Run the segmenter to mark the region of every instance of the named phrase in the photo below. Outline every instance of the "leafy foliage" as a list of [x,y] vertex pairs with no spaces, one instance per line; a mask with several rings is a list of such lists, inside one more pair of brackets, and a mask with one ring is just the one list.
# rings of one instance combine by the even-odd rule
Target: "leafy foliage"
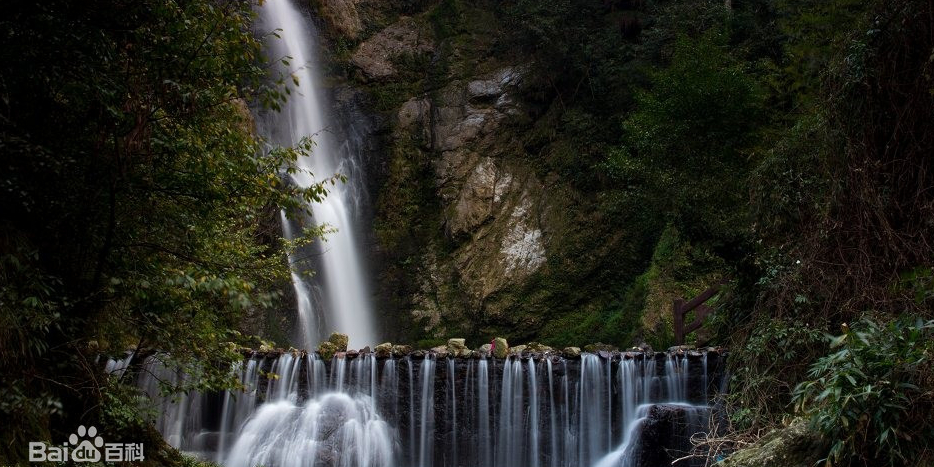
[[[294,161],[313,150],[310,140],[293,148],[269,148],[254,134],[247,100],[276,109],[287,95],[281,76],[269,86],[261,42],[250,29],[254,13],[250,2],[108,0],[101,2],[16,2],[5,7],[5,18],[0,24],[0,144],[4,169],[0,182],[0,324],[0,349],[4,416],[24,420],[24,432],[46,440],[48,425],[68,430],[84,415],[98,413],[97,398],[87,398],[88,389],[106,386],[92,360],[100,353],[119,353],[128,347],[165,350],[207,390],[231,384],[226,364],[241,357],[230,346],[247,338],[236,331],[243,312],[273,305],[289,272],[281,251],[295,245],[279,243],[275,215],[281,208],[292,214],[323,197],[340,176],[319,178],[320,183],[306,189],[286,184],[284,176],[299,169]],[[103,413],[119,425],[131,422],[129,413]],[[17,435],[4,428],[2,446],[24,446],[7,442]],[[22,452],[0,454],[15,461]]]
[[831,338],[830,347],[834,352],[817,360],[810,368],[809,379],[795,388],[795,404],[797,409],[810,417],[813,425],[829,442],[829,450],[826,454],[826,465],[851,465],[855,462],[891,466],[912,465],[934,440],[934,396],[928,389],[934,381],[931,365],[934,354],[934,321],[902,318],[883,326],[871,320],[864,320],[852,326],[843,325],[844,334]]

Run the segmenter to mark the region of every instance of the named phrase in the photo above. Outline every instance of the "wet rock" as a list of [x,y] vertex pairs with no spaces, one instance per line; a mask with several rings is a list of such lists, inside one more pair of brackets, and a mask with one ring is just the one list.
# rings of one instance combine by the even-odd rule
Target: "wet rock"
[[705,430],[709,425],[708,421],[709,413],[708,409],[703,407],[697,407],[681,404],[658,404],[650,408],[639,429],[633,452],[634,461],[633,465],[649,466],[660,465],[672,465],[673,461],[691,449],[690,436],[694,433]]
[[506,338],[496,337],[493,342],[493,346],[492,350],[493,354],[496,358],[505,358],[508,354],[509,347]]
[[562,352],[563,356],[567,358],[579,358],[582,350],[578,347],[565,347]]
[[377,345],[375,348],[375,354],[377,358],[387,358],[392,355],[393,347],[391,343],[388,342]]
[[521,353],[527,349],[527,345],[520,345],[513,347],[509,348],[509,355],[521,355]]
[[668,348],[668,352],[671,353],[679,353],[684,352],[695,349],[695,347],[694,346],[686,345],[680,345],[678,346],[673,346]]
[[338,351],[338,347],[333,343],[329,341],[325,341],[320,343],[317,349],[317,352],[321,359],[325,361],[325,362],[329,362]]
[[338,351],[345,352],[347,351],[349,339],[348,335],[336,332],[333,332],[327,341],[334,345]]

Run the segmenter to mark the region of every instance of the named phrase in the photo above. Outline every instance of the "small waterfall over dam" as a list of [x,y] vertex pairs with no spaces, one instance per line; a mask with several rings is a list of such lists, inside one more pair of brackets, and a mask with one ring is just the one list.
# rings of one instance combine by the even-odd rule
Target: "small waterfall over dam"
[[[396,357],[378,358],[372,353],[341,353],[326,363],[313,354],[252,354],[234,369],[244,389],[208,394],[187,394],[176,400],[158,398],[158,380],[172,381],[181,375],[162,366],[156,354],[142,361],[137,383],[154,398],[161,414],[155,424],[172,446],[227,466],[462,467],[653,467],[666,465],[690,451],[690,435],[707,431],[711,397],[721,390],[726,358],[717,352],[690,352],[674,353],[606,352],[571,358],[545,353],[496,359],[476,354],[470,358],[453,358],[422,352]],[[704,464],[687,460],[675,464],[686,467]]]

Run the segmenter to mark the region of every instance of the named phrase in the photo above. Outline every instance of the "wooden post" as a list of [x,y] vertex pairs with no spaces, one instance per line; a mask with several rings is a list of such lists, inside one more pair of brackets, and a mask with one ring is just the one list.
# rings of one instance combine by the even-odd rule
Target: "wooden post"
[[[718,293],[722,283],[712,286],[693,299],[686,303],[681,299],[674,300],[673,307],[673,323],[675,342],[676,345],[683,345],[686,335],[702,327],[703,321],[713,310],[704,303]],[[695,309],[695,319],[690,323],[685,325],[684,321],[686,314]]]
[[683,345],[684,336],[684,324],[683,322],[685,314],[682,310],[684,305],[684,300],[680,299],[675,299],[673,306],[673,323],[675,342],[676,345]]

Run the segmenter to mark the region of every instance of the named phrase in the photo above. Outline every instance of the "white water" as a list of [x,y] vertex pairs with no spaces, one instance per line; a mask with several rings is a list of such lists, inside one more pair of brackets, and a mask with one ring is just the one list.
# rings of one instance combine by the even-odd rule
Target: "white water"
[[[336,174],[350,176],[355,164],[352,147],[337,140],[334,121],[328,117],[327,101],[320,88],[317,59],[314,48],[317,44],[309,21],[287,0],[266,0],[259,9],[258,29],[267,32],[277,30],[281,39],[269,38],[268,49],[271,60],[290,57],[288,67],[281,63],[278,72],[283,73],[292,92],[280,113],[271,113],[259,123],[262,130],[272,143],[290,147],[307,137],[313,138],[315,145],[312,155],[297,161],[301,171],[291,175],[292,181],[301,187],[308,187]],[[330,187],[330,194],[321,202],[311,204],[312,218],[307,220],[318,225],[324,224],[337,231],[328,235],[319,252],[316,277],[321,297],[317,296],[303,277],[296,273],[292,275],[305,348],[310,349],[331,332],[341,332],[350,335],[350,346],[357,348],[377,343],[369,290],[359,249],[356,213],[358,190],[353,189],[362,180],[350,180]],[[296,237],[295,229],[283,217],[284,235],[288,238]],[[298,87],[292,83],[291,77],[298,78]],[[289,258],[294,265],[300,258]]]
[[[167,370],[155,355],[144,360],[137,382],[151,396],[159,412],[154,424],[170,444],[190,453],[227,465],[385,467],[488,467],[499,464],[520,467],[652,467],[656,445],[641,439],[644,424],[677,428],[684,437],[706,429],[709,409],[705,390],[708,380],[706,355],[689,365],[683,356],[620,359],[612,361],[585,352],[578,361],[554,357],[535,359],[437,359],[430,354],[422,358],[378,359],[371,352],[352,359],[334,357],[329,368],[314,355],[284,354],[274,357],[254,356],[231,368],[244,388],[211,395],[191,392],[173,399],[159,396],[158,381],[177,383],[185,379],[180,372]],[[113,361],[106,365],[118,377],[126,362]],[[682,445],[663,446],[683,455],[689,447]]]

